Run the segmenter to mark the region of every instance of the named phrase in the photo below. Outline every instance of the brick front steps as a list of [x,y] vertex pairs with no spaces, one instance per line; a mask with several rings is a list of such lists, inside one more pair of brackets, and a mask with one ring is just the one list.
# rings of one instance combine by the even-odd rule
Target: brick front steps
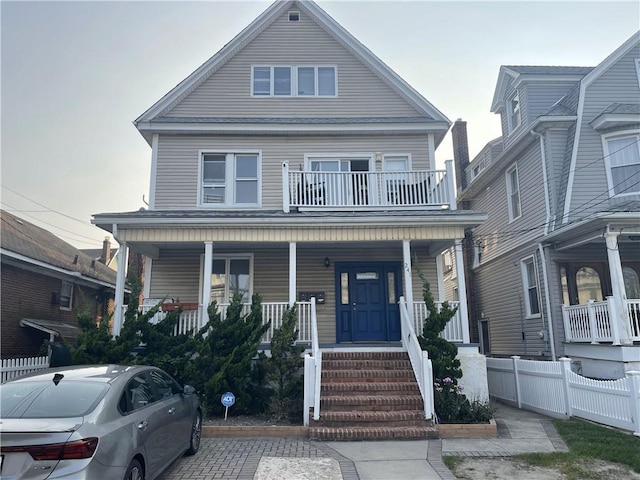
[[421,439],[438,437],[432,422],[424,419],[423,402],[407,354],[403,352],[375,352],[357,353],[323,352],[320,406],[320,419],[312,422],[309,431],[310,438],[329,441],[407,439]]

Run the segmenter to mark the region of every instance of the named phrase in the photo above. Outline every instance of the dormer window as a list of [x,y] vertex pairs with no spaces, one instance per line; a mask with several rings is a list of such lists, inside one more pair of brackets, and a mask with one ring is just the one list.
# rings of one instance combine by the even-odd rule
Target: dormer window
[[299,22],[300,20],[300,12],[298,11],[289,11],[288,14],[288,18],[289,22]]
[[519,95],[517,92],[508,102],[507,108],[508,114],[508,124],[510,133],[518,127],[521,123],[521,115],[520,106]]
[[335,66],[252,66],[252,97],[337,97],[337,75]]

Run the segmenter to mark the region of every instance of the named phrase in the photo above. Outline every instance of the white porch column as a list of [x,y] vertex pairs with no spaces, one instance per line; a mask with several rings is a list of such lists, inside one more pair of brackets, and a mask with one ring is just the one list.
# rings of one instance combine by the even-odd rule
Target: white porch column
[[411,263],[410,240],[403,240],[403,268],[404,274],[405,294],[405,298],[407,303],[407,307],[412,326],[414,323],[414,308],[413,291],[412,274]]
[[289,307],[293,306],[296,302],[297,276],[297,244],[294,242],[290,242],[289,245]]
[[455,239],[455,253],[456,269],[459,298],[459,313],[461,320],[462,326],[463,342],[467,344],[470,343],[469,324],[467,302],[466,282],[465,277],[464,265],[462,247],[462,241],[459,239]]
[[611,318],[612,322],[618,321],[620,335],[622,344],[632,344],[631,335],[626,300],[626,294],[617,238],[620,233],[607,231],[604,236],[605,236],[613,299],[617,312],[617,318]]
[[282,177],[283,199],[283,213],[290,213],[290,201],[289,194],[290,196],[289,189],[290,191],[289,182],[289,162],[282,162]]
[[211,280],[212,274],[213,252],[213,242],[205,242],[204,246],[205,250],[203,272],[202,292],[201,296],[202,300],[202,310],[199,327],[203,327],[209,320],[207,309],[211,301]]
[[454,167],[453,160],[447,160],[445,162],[447,185],[449,205],[450,210],[457,210],[457,201],[456,197],[457,193],[456,189],[454,173],[455,168]]
[[126,242],[120,243],[118,254],[115,299],[114,312],[112,328],[112,336],[114,337],[118,336],[121,330],[124,318],[124,312],[123,308],[124,304],[124,292],[126,281],[128,262],[128,246]]

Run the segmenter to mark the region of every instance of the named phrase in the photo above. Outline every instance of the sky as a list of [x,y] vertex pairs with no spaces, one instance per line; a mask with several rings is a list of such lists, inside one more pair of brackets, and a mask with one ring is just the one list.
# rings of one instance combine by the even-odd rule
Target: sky
[[[270,5],[271,1],[144,1],[126,2],[104,1],[37,2],[1,0],[0,5],[0,150],[1,208],[54,233],[78,248],[100,248],[107,232],[89,224],[93,213],[134,211],[146,206],[149,196],[151,149],[131,122],[220,49]],[[452,121],[461,118],[467,122],[471,159],[490,140],[500,135],[499,115],[489,112],[500,64],[595,66],[640,28],[640,2],[550,1],[321,1],[319,5]],[[435,152],[438,168],[453,156],[450,133]]]

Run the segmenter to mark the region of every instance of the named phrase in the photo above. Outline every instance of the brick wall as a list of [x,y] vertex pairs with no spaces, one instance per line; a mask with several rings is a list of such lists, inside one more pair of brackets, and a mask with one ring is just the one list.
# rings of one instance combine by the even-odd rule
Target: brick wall
[[76,313],[72,310],[83,307],[88,308],[92,315],[96,317],[103,314],[103,304],[96,302],[97,289],[88,288],[75,285],[73,293],[73,309],[69,311],[60,309],[59,305],[52,305],[52,291],[59,297],[63,280],[21,269],[14,266],[3,264],[1,271],[0,315],[2,332],[0,346],[0,354],[2,358],[12,358],[38,355],[44,340],[49,340],[49,335],[30,327],[20,327],[19,323],[22,318],[27,318],[60,321],[73,325],[77,325]]

